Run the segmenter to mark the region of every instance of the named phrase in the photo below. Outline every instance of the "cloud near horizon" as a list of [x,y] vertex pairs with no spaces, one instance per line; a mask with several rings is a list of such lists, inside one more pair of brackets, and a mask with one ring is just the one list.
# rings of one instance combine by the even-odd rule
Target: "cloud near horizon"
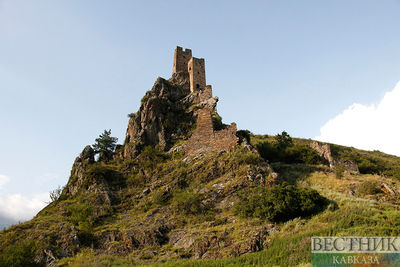
[[9,177],[5,175],[1,175],[0,173],[0,189],[1,189],[3,185],[7,183],[9,181]]
[[15,221],[25,221],[30,219],[34,217],[40,210],[46,206],[46,202],[49,201],[49,193],[40,193],[42,194],[37,194],[32,197],[27,197],[20,194],[9,194],[4,197],[0,196],[0,215],[5,216],[3,217],[9,218]]
[[[20,194],[8,194],[4,195],[0,190],[0,216],[17,222],[20,221],[25,221],[30,219],[38,213],[42,208],[46,206],[46,202],[50,200],[49,193],[36,194],[31,197],[24,196]],[[8,176],[0,174],[0,189],[10,180]]]
[[386,93],[382,99],[378,104],[366,105],[355,103],[350,106],[338,115],[324,124],[320,129],[320,135],[315,138],[316,140],[354,147],[367,150],[378,150],[390,154],[400,156],[400,141],[399,143],[400,127],[399,121],[400,113],[400,81],[392,90]]

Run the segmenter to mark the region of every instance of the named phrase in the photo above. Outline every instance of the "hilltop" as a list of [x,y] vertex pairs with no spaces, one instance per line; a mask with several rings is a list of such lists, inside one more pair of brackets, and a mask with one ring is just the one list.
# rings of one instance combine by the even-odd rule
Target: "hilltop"
[[192,50],[176,47],[171,79],[158,78],[151,89],[143,96],[138,112],[130,114],[124,143],[108,149],[97,149],[90,145],[86,146],[73,163],[70,177],[65,187],[55,195],[54,200],[30,221],[12,226],[0,233],[0,266],[108,266],[112,265],[215,266],[279,265],[285,266],[310,265],[310,236],[337,235],[394,236],[399,234],[400,158],[375,151],[371,152],[305,139],[294,138],[285,132],[275,135],[255,135],[247,130],[236,130],[236,123],[224,124],[217,111],[218,97],[213,97],[212,87],[206,84],[204,59],[192,57]]

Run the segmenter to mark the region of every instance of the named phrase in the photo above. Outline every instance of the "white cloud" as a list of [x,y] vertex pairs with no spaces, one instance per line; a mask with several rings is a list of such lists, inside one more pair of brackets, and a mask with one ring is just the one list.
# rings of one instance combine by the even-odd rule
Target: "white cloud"
[[0,188],[1,190],[2,186],[8,182],[9,182],[9,177],[5,175],[1,175],[0,173]]
[[320,130],[320,135],[314,138],[321,141],[356,147],[361,149],[370,150],[379,150],[391,154],[400,156],[400,82],[396,84],[393,90],[386,93],[381,101],[376,105],[364,105],[355,103],[347,108],[340,114],[323,125]]
[[49,193],[44,193],[40,194],[37,194],[30,198],[19,194],[9,194],[4,197],[0,196],[0,215],[1,215],[7,218],[10,218],[16,221],[23,221],[31,219],[34,216],[44,207],[46,206],[46,202],[49,201]]

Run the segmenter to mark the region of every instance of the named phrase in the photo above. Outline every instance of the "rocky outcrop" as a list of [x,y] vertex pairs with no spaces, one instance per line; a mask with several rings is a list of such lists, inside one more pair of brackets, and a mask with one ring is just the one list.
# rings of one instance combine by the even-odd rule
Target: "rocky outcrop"
[[132,158],[138,155],[142,148],[147,145],[156,146],[163,151],[167,151],[178,139],[183,139],[187,136],[195,122],[194,112],[187,109],[192,105],[193,101],[187,91],[187,81],[181,74],[176,74],[170,81],[160,78],[158,78],[153,87],[143,98],[138,112],[130,115],[130,118],[127,130],[125,142],[124,153],[124,158]]
[[70,178],[63,194],[74,196],[77,193],[84,180],[84,172],[88,167],[89,165],[94,163],[95,161],[95,152],[91,146],[87,145],[83,150],[80,155],[76,158],[72,167],[71,174]]
[[357,163],[356,163],[353,161],[348,160],[344,160],[342,161],[338,161],[340,162],[338,163],[343,165],[345,170],[350,173],[353,174],[359,174],[359,169]]
[[342,160],[334,159],[332,155],[330,145],[328,144],[320,144],[320,143],[316,141],[312,141],[310,145],[311,148],[315,150],[324,161],[328,164],[331,169],[335,169],[336,167],[341,166],[345,169],[344,170],[352,174],[359,174],[359,170],[358,165],[354,161],[346,160]]
[[383,182],[382,183],[380,187],[381,191],[382,191],[387,195],[391,197],[395,197],[397,195],[396,193],[391,186],[390,187],[387,183]]
[[316,141],[312,141],[310,145],[310,147],[316,151],[322,159],[324,159],[328,164],[330,168],[335,168],[337,163],[336,160],[334,160],[332,156],[331,151],[329,144],[320,144],[320,143]]
[[190,257],[196,259],[211,259],[223,257],[225,255],[238,256],[247,253],[260,251],[267,246],[267,237],[273,227],[272,225],[264,225],[260,227],[254,227],[250,232],[240,233],[246,236],[243,241],[238,241],[233,238],[231,233],[238,229],[229,228],[222,230],[214,230],[207,232],[190,232],[183,230],[175,231],[169,234],[169,244],[176,249],[182,249],[188,252]]

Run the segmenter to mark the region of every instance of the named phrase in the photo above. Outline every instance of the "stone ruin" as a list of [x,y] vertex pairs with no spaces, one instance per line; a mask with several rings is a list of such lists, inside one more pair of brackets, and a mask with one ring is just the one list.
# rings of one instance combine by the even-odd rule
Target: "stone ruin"
[[197,126],[188,141],[185,147],[185,154],[188,156],[194,156],[207,153],[213,151],[221,151],[228,150],[238,144],[239,139],[236,135],[237,128],[235,122],[221,130],[215,130],[213,125],[212,114],[216,112],[215,108],[218,98],[212,98],[212,85],[206,85],[205,66],[205,62],[203,58],[198,58],[192,57],[192,52],[189,48],[184,50],[180,47],[177,47],[174,54],[173,76],[180,75],[184,76],[189,75],[190,86],[190,93],[196,98],[195,103],[197,102],[200,108],[197,113]]
[[229,126],[224,129],[217,131],[214,130],[212,121],[211,112],[208,106],[206,106],[198,112],[197,127],[188,141],[185,148],[186,155],[193,156],[207,153],[213,151],[222,151],[227,150],[237,145],[239,140],[236,134],[237,129],[235,123],[233,123]]
[[[152,89],[148,91],[142,100],[141,106],[137,112],[131,114],[127,129],[123,154],[124,158],[134,158],[139,154],[142,148],[150,145],[168,153],[178,140],[188,140],[180,149],[185,149],[185,155],[193,157],[213,151],[225,151],[239,144],[239,139],[236,135],[236,124],[226,125],[218,125],[218,130],[213,127],[213,116],[217,115],[216,106],[219,97],[213,97],[212,86],[206,84],[205,65],[205,59],[192,57],[192,50],[178,47],[175,50],[172,77],[168,80],[158,77]],[[193,132],[192,126],[196,126]]]
[[359,169],[357,163],[354,162],[349,160],[342,160],[334,159],[331,152],[330,145],[328,144],[320,144],[320,143],[316,141],[312,141],[310,145],[310,147],[316,151],[322,159],[326,161],[327,165],[332,169],[335,169],[337,166],[342,165],[346,171],[352,174],[359,174]]

